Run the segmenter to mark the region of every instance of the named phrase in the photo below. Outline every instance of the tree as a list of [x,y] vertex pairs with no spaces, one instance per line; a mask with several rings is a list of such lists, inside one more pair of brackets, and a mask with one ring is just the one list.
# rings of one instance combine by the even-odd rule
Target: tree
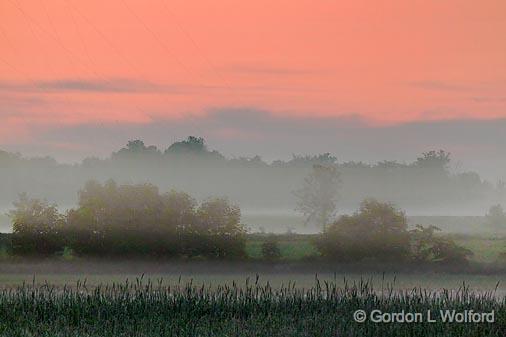
[[14,253],[24,255],[37,255],[44,256],[51,255],[59,251],[63,250],[64,240],[61,234],[64,222],[64,218],[58,211],[56,205],[47,203],[49,202],[42,200],[29,198],[26,194],[21,194],[18,201],[13,203],[15,208],[9,212],[13,226],[13,234],[12,241]]
[[440,231],[441,229],[437,227],[432,225],[427,227],[417,224],[414,229],[410,231],[411,241],[412,258],[416,262],[426,262],[434,259],[435,254],[434,250],[435,234],[436,231]]
[[304,183],[302,188],[294,192],[298,200],[296,210],[300,211],[306,218],[306,224],[313,223],[324,228],[332,219],[335,215],[338,192],[340,185],[340,175],[335,166],[318,165],[314,165],[311,173],[304,179]]
[[169,146],[165,151],[165,155],[191,155],[196,156],[201,158],[223,160],[224,156],[217,151],[209,151],[203,137],[188,136],[186,140],[176,142]]
[[450,161],[451,154],[443,150],[436,151],[432,150],[432,151],[422,153],[422,156],[418,158],[414,164],[416,167],[423,168],[431,169],[442,172],[447,172]]
[[240,223],[241,215],[240,209],[237,206],[230,204],[226,198],[212,198],[202,203],[196,213],[196,221],[184,230],[186,249],[187,255],[202,255],[216,258],[233,257],[241,257],[245,256],[246,228]]
[[151,184],[117,185],[113,180],[103,184],[90,180],[79,193],[79,208],[67,212],[67,236],[72,247],[78,254],[91,255],[109,255],[200,256],[216,258],[233,257],[241,257],[245,255],[245,228],[240,222],[240,209],[223,198],[210,199],[198,206],[197,202],[187,194],[182,192],[172,191],[160,195],[157,187]]
[[126,147],[119,150],[119,151],[112,154],[112,158],[134,158],[145,155],[156,156],[161,154],[157,147],[153,145],[147,146],[145,144],[142,140],[132,140],[127,143]]
[[345,215],[324,230],[316,242],[320,252],[323,256],[339,259],[343,261],[357,261],[366,258],[371,258],[383,260],[388,259],[403,259],[409,257],[409,235],[407,229],[407,220],[404,213],[388,203],[383,203],[373,199],[368,199],[363,201],[358,211],[352,215]]

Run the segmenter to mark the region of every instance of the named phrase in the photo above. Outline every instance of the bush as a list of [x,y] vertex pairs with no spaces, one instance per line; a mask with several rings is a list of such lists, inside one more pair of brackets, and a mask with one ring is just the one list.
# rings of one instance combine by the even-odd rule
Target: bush
[[9,213],[13,224],[12,249],[14,254],[48,256],[62,250],[64,245],[64,240],[62,233],[64,222],[64,217],[58,211],[56,205],[41,200],[28,198],[27,194],[21,194],[18,202],[14,202],[15,209]]
[[429,262],[452,263],[456,263],[460,264],[468,262],[468,257],[473,255],[472,251],[457,245],[454,241],[449,238],[435,236],[435,232],[440,230],[438,227],[434,226],[425,227],[417,224],[414,230],[410,231],[412,255],[413,262]]
[[407,259],[409,255],[409,234],[407,230],[407,220],[405,214],[390,204],[371,199],[363,201],[358,212],[350,216],[345,215],[324,230],[317,240],[316,244],[318,249],[323,256],[344,261],[358,261],[367,258],[383,260],[390,259]]
[[183,236],[183,252],[189,256],[197,256],[202,255],[216,258],[233,257],[245,257],[246,229],[240,222],[241,213],[238,207],[230,204],[226,198],[213,198],[203,203],[196,212],[194,222],[182,228],[181,233]]
[[48,255],[64,251],[64,246],[79,255],[112,256],[146,255],[155,256],[203,256],[215,258],[241,257],[245,256],[245,228],[240,222],[240,209],[222,198],[211,199],[198,206],[195,200],[185,193],[173,191],[160,195],[158,188],[150,184],[126,185],[118,186],[113,180],[102,184],[90,180],[79,193],[79,207],[68,211],[65,215],[59,214],[55,205],[22,196],[21,200],[15,204],[16,208],[11,214],[14,222],[13,246],[15,254],[26,255],[32,254]]
[[280,258],[281,257],[281,253],[279,247],[279,243],[277,238],[275,235],[271,235],[267,237],[267,238],[262,244],[261,248],[262,250],[262,255],[264,259],[271,260],[276,260]]

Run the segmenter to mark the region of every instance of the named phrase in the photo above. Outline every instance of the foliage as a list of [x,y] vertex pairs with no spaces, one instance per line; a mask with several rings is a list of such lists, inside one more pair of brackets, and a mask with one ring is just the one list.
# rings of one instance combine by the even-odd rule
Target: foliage
[[446,172],[448,170],[448,166],[451,160],[451,154],[443,150],[436,151],[432,150],[432,151],[422,153],[422,156],[417,158],[416,162],[413,165],[417,167],[435,170],[442,172]]
[[451,239],[447,237],[439,237],[435,235],[435,231],[441,230],[435,226],[431,226],[425,227],[420,225],[416,225],[415,229],[410,231],[411,237],[412,258],[416,262],[431,262],[454,263],[466,263],[468,258],[473,255],[472,251],[458,245]]
[[195,222],[191,223],[184,227],[182,234],[184,243],[183,252],[189,256],[209,256],[217,258],[230,257],[245,257],[245,238],[246,230],[240,223],[240,209],[236,206],[230,205],[225,198],[215,198],[208,200],[200,205],[195,214],[196,217]]
[[41,200],[29,198],[26,194],[21,194],[18,201],[14,202],[15,209],[8,213],[11,218],[13,226],[12,247],[13,253],[25,255],[52,255],[63,248],[63,239],[61,233],[63,228],[64,220],[63,216],[59,213],[56,205]]
[[320,252],[324,256],[346,261],[356,261],[366,258],[383,259],[406,259],[409,255],[409,235],[407,229],[407,220],[405,214],[390,204],[371,199],[363,201],[358,212],[350,216],[344,215],[331,225],[326,228],[316,243]]
[[215,151],[209,151],[205,142],[204,138],[200,137],[190,136],[185,140],[176,142],[171,145],[163,152],[167,155],[192,155],[199,156],[203,158],[209,158],[221,160],[226,159],[219,152]]
[[[290,283],[278,289],[259,281],[258,277],[252,281],[247,280],[245,284],[220,285],[213,287],[207,284],[181,283],[169,285],[138,279],[132,282],[108,284],[91,288],[80,282],[75,285],[56,288],[48,284],[42,286],[24,285],[16,289],[1,290],[0,295],[0,335],[8,337],[21,336],[62,337],[113,337],[120,336],[169,337],[225,336],[248,337],[280,337],[284,336],[301,337],[314,336],[375,337],[379,336],[398,337],[414,336],[421,337],[459,337],[463,336],[486,337],[504,337],[506,322],[506,299],[502,296],[494,297],[494,292],[474,293],[465,287],[455,291],[444,289],[437,291],[426,289],[414,289],[403,292],[395,291],[389,283],[378,290],[367,280],[341,285],[334,281],[324,283],[316,279],[314,285],[307,289],[301,289]],[[460,313],[471,308],[476,312],[488,313],[494,311],[495,322],[491,324],[464,323],[448,324],[439,319],[434,322],[423,321],[413,324],[379,324],[367,319],[363,323],[354,322],[353,313],[357,310],[364,310],[368,315],[373,310],[384,312],[425,313],[430,310],[434,319],[438,317],[440,310],[455,310]]]
[[293,208],[294,201],[289,194],[301,181],[313,165],[333,166],[339,171],[342,182],[339,192],[344,197],[340,202],[341,208],[351,208],[369,196],[430,210],[440,207],[443,203],[448,207],[478,206],[485,202],[501,202],[506,200],[503,185],[494,186],[474,173],[450,172],[447,168],[450,157],[437,151],[429,151],[421,155],[413,154],[414,162],[380,161],[376,163],[345,161],[338,162],[336,157],[328,153],[305,155],[295,155],[289,160],[275,160],[270,163],[253,154],[248,158],[240,158],[244,155],[237,152],[237,158],[227,158],[209,147],[201,137],[193,136],[164,147],[152,145],[139,140],[132,140],[106,158],[88,158],[79,163],[71,165],[57,162],[50,158],[30,158],[15,154],[0,152],[0,166],[3,170],[0,179],[0,208],[12,203],[12,196],[25,192],[52,200],[62,205],[73,199],[77,190],[92,177],[102,182],[110,178],[120,181],[142,182],[148,180],[159,187],[177,186],[180,190],[190,191],[194,197],[203,198],[213,194],[230,196],[242,205],[253,207]]
[[269,235],[265,241],[263,242],[261,247],[262,253],[263,258],[269,260],[276,260],[280,258],[281,256],[281,252],[279,246],[278,238],[274,235]]
[[343,261],[356,261],[368,258],[368,259],[422,262],[455,263],[463,264],[467,263],[469,257],[473,255],[472,251],[456,244],[452,238],[434,235],[440,229],[435,226],[425,227],[417,224],[414,229],[408,232],[407,220],[405,214],[390,204],[367,198],[361,205],[359,211],[352,215],[345,215],[326,229],[316,241],[316,245],[323,256]]
[[331,220],[335,216],[338,191],[340,184],[340,176],[335,166],[318,165],[314,165],[311,173],[304,179],[304,183],[302,188],[294,192],[298,200],[296,210],[300,211],[306,218],[306,224],[313,223],[324,228]]
[[125,185],[118,186],[113,180],[102,184],[90,180],[79,193],[79,207],[68,211],[65,215],[59,214],[56,207],[35,199],[28,199],[25,195],[15,205],[16,209],[11,212],[14,222],[13,251],[19,255],[36,254],[50,255],[63,250],[65,245],[79,255],[117,256],[140,255],[163,256],[199,255],[216,258],[235,257],[244,256],[245,234],[244,226],[240,222],[240,210],[223,198],[210,199],[198,206],[195,200],[185,193],[173,191],[161,195],[156,187],[149,184]]

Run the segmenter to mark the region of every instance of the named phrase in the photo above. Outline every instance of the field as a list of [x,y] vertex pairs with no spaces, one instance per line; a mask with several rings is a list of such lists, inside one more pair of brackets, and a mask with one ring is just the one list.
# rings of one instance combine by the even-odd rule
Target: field
[[[471,235],[450,235],[451,238],[459,245],[472,251],[474,255],[470,258],[471,262],[490,264],[506,262],[500,259],[500,255],[506,253],[506,237],[473,236]],[[317,251],[312,241],[313,235],[279,235],[279,246],[283,260],[290,261],[299,260],[312,257],[316,255]],[[256,258],[261,258],[261,245],[264,239],[259,235],[251,235],[247,243],[247,253],[249,257]]]
[[[279,260],[264,260],[262,254],[262,246],[269,234],[257,232],[268,229],[260,225],[254,234],[247,235],[245,259],[222,262],[205,259],[151,259],[95,260],[74,256],[56,256],[35,260],[9,255],[6,247],[9,235],[2,235],[0,262],[0,336],[94,337],[111,336],[245,336],[268,336],[418,337],[447,336],[502,337],[506,334],[506,270],[499,256],[506,251],[506,238],[479,231],[478,216],[459,220],[452,217],[411,218],[411,224],[442,222],[444,230],[440,235],[448,235],[458,244],[473,251],[472,267],[455,270],[444,268],[417,268],[387,265],[348,266],[329,263],[319,258],[314,242],[316,229],[309,228],[291,218],[273,214],[247,218],[250,223],[275,220],[276,228],[287,228],[276,235],[281,255]],[[492,315],[493,323],[485,322],[451,323],[443,321],[440,309],[463,313],[467,310]],[[414,323],[381,323],[372,321],[373,310],[389,313],[419,313],[423,319]],[[354,320],[356,310],[365,310],[367,320],[361,323]],[[426,322],[428,310],[435,322]]]
[[[272,286],[260,277],[254,276],[237,283],[228,283],[214,279],[214,287],[209,283],[177,278],[171,283],[138,277],[127,282],[89,285],[79,281],[71,287],[54,287],[50,284],[39,285],[25,284],[16,288],[11,287],[0,292],[0,335],[5,336],[101,336],[330,336],[387,336],[391,337],[402,336],[479,336],[502,337],[506,331],[506,299],[494,291],[475,293],[463,286],[451,292],[420,289],[402,291],[383,277],[371,280],[363,278],[341,280],[335,275],[330,278],[316,279],[313,275],[311,285],[303,288],[289,281],[283,285]],[[489,314],[490,323],[444,323],[439,310],[449,310],[463,312],[468,309]],[[390,324],[374,322],[369,314],[374,310],[385,312],[408,312],[423,313],[424,318],[416,323]],[[358,310],[364,310],[367,316],[366,322],[355,322],[353,314]],[[430,310],[436,322],[428,323],[424,315]]]

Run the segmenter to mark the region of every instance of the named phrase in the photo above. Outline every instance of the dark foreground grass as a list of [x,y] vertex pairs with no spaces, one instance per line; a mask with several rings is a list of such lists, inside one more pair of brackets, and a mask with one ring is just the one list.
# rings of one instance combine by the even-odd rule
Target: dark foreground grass
[[[418,288],[407,292],[396,292],[387,286],[383,289],[373,289],[371,282],[364,281],[339,287],[334,283],[315,281],[315,286],[309,289],[300,289],[291,284],[275,289],[266,284],[260,286],[258,279],[239,285],[212,287],[190,283],[170,286],[138,279],[133,283],[106,285],[87,289],[83,283],[70,287],[61,287],[25,285],[0,292],[0,336],[92,336],[96,337],[139,336],[260,336],[264,337],[287,336],[346,336],[375,337],[418,336],[422,337],[447,336],[485,336],[504,337],[506,333],[506,298],[497,298],[494,293],[474,293],[464,286],[456,291],[429,292]],[[495,323],[399,323],[374,323],[369,320],[363,323],[354,323],[353,314],[358,308],[368,312],[377,309],[387,312],[425,312],[430,309],[433,313],[448,309],[460,311],[472,309],[476,312],[486,312],[495,311]]]

